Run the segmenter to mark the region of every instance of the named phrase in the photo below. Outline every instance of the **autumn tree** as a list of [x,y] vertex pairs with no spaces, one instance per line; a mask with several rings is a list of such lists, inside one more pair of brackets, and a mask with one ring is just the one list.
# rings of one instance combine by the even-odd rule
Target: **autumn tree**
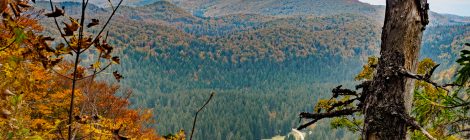
[[[65,14],[64,7],[60,8],[54,6],[52,1],[50,1],[51,11],[50,13],[46,13],[45,16],[55,19],[54,22],[64,42],[60,44],[62,50],[66,50],[73,55],[73,68],[70,73],[57,73],[71,80],[72,84],[71,89],[71,96],[69,108],[68,123],[68,139],[74,139],[75,134],[72,132],[76,130],[74,127],[74,102],[78,81],[86,79],[91,77],[92,81],[97,74],[102,72],[113,64],[119,64],[120,59],[116,56],[111,56],[114,47],[107,43],[107,35],[103,37],[103,33],[117,10],[122,4],[123,0],[120,0],[116,7],[109,1],[112,11],[109,17],[96,35],[89,34],[86,32],[86,28],[93,28],[100,24],[99,19],[92,18],[88,20],[86,16],[88,0],[83,0],[81,4],[81,9],[80,18],[74,18]],[[81,58],[84,54],[89,53],[91,48],[95,48],[98,55],[96,62],[92,64],[90,69],[82,66],[81,62]],[[62,28],[59,24],[57,18],[61,17],[68,17],[69,22],[63,22]],[[116,71],[112,73],[118,81],[124,77]],[[101,65],[102,61],[107,61],[108,65]],[[92,72],[89,74],[86,72],[91,69]],[[85,25],[87,19],[89,23]]]
[[[85,19],[78,20],[73,18],[67,17],[68,22],[63,22],[63,29],[55,18],[63,16],[67,16],[64,10],[53,6],[51,1],[52,12],[43,15],[54,18],[55,24],[61,34],[56,37],[63,38],[62,42],[51,43],[56,39],[40,35],[43,28],[35,17],[41,16],[43,12],[31,10],[31,5],[26,1],[0,1],[0,11],[2,15],[0,27],[0,111],[0,139],[68,139],[93,139],[97,138],[106,139],[125,139],[129,138],[144,139],[161,139],[148,124],[153,123],[152,112],[142,109],[129,109],[129,99],[133,93],[129,90],[121,90],[118,86],[96,81],[95,76],[105,70],[112,65],[120,63],[119,57],[111,56],[113,48],[107,41],[107,35],[97,35],[94,39],[84,33],[83,27]],[[90,48],[94,48],[100,54],[90,68],[82,66],[80,54],[86,53]],[[85,27],[90,28],[100,25],[99,19],[91,19]],[[106,26],[111,18],[109,18],[100,30],[99,34],[103,34]],[[112,73],[118,81],[123,77],[116,71]],[[71,55],[75,56],[75,61],[62,61]],[[121,3],[113,8],[113,15]]]

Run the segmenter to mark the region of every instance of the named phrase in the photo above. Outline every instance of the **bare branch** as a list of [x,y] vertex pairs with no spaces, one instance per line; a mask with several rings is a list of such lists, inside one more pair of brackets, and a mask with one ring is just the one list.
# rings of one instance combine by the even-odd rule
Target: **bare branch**
[[407,114],[397,114],[392,113],[392,115],[398,116],[406,122],[409,127],[410,125],[412,129],[421,131],[428,139],[433,140],[438,140],[435,138],[421,126],[419,124],[415,119]]
[[461,107],[470,106],[470,102],[466,102],[461,104],[448,107],[446,108],[454,108]]
[[429,72],[425,74],[425,79],[430,79],[434,72],[437,68],[438,66],[439,68],[440,64],[438,64],[434,66],[433,67]]
[[302,130],[318,121],[318,120],[326,118],[340,117],[341,116],[351,115],[355,113],[360,111],[360,109],[355,109],[356,108],[352,109],[347,109],[331,112],[323,113],[319,113],[315,114],[304,112],[300,113],[299,116],[300,118],[313,119],[315,119],[314,120],[306,124],[302,125],[297,128],[297,130]]
[[423,128],[421,127],[419,127],[420,130],[428,139],[433,140],[438,140],[435,138],[428,132]]
[[52,70],[53,72],[60,76],[70,80],[74,80],[73,79],[60,73],[53,69]]
[[357,109],[343,109],[345,110],[333,111],[335,112],[319,113],[315,114],[304,112],[303,112],[299,114],[300,118],[313,119],[318,119],[329,118],[341,116],[348,115],[350,115],[361,110]]
[[77,81],[78,81],[92,77],[94,77],[100,73],[104,72],[104,71],[112,65],[112,63],[110,63],[103,68],[98,71],[96,71],[92,74],[84,77],[82,78],[78,78]]
[[[426,82],[433,85],[434,87],[442,89],[448,92],[450,91],[445,87],[457,86],[461,86],[462,85],[454,84],[442,84],[442,85],[435,82],[430,79],[432,74],[421,75],[412,73],[402,68],[399,69],[399,74],[400,74],[406,77],[422,81]],[[434,70],[430,71],[433,72]],[[435,68],[436,67],[432,68],[435,69]]]
[[336,97],[347,95],[351,95],[358,96],[358,95],[355,91],[348,89],[344,89],[340,88],[343,86],[341,85],[339,85],[339,86],[335,88],[332,90],[333,94],[333,98],[338,98]]
[[353,121],[352,125],[353,123],[358,131],[359,130],[362,134],[363,130],[362,128],[357,122],[356,124],[356,119],[353,115],[352,120],[353,118],[352,123]]
[[457,135],[458,134],[463,135],[463,133],[467,132],[467,135],[463,137],[470,138],[470,128],[464,128],[462,129],[457,131],[449,134],[447,136]]
[[203,106],[197,111],[194,118],[193,125],[190,137],[190,140],[192,140],[192,139],[194,132],[196,124],[197,118],[198,113],[210,102],[212,98],[215,94],[213,91],[210,96]]
[[352,99],[344,101],[333,103],[330,108],[327,109],[327,112],[329,112],[333,110],[338,107],[351,104],[352,103],[357,100],[359,99],[357,98],[353,98],[355,99]]
[[321,119],[315,119],[311,121],[298,127],[297,130],[302,130],[315,123]]

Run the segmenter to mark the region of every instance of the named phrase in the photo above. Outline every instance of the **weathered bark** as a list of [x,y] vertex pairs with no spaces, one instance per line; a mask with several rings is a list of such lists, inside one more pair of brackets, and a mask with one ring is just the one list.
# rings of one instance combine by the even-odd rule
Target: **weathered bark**
[[369,89],[368,89],[364,107],[365,119],[365,123],[363,137],[367,140],[401,140],[406,139],[407,131],[407,126],[406,121],[399,114],[405,114],[410,112],[413,94],[414,80],[405,77],[397,73],[397,68],[403,68],[411,72],[416,72],[416,65],[419,54],[423,30],[427,24],[427,4],[426,0],[387,0],[386,9],[385,21],[382,33],[381,55],[375,76]]

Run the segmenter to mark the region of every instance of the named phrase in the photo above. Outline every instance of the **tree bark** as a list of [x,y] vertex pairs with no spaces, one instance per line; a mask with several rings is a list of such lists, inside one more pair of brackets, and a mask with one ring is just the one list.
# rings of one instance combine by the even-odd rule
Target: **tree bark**
[[416,72],[417,59],[418,59],[422,36],[423,31],[428,22],[427,8],[427,4],[426,0],[387,0],[386,5],[386,12],[381,41],[382,41],[379,63],[377,68],[377,72],[374,77],[369,89],[365,92],[367,95],[364,106],[365,122],[363,138],[367,140],[404,140],[407,136],[407,126],[406,121],[399,115],[410,113],[412,104],[413,96],[414,80],[401,76],[397,71],[398,68],[403,68],[408,71],[412,72]]

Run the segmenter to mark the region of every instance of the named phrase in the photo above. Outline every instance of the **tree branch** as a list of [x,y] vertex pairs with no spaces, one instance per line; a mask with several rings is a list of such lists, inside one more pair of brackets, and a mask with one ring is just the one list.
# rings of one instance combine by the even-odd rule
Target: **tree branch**
[[60,76],[70,80],[74,80],[73,79],[60,73],[53,69],[52,70],[53,72]]
[[311,121],[298,127],[297,130],[302,130],[315,123],[319,120],[321,119],[315,119]]
[[104,71],[112,65],[112,63],[109,63],[109,64],[104,67],[105,68],[98,70],[100,71],[94,71],[94,74],[86,76],[82,78],[79,78],[77,79],[78,81],[92,77],[94,77],[100,73],[104,72]]
[[424,75],[415,74],[408,71],[402,68],[401,67],[398,71],[398,73],[406,77],[414,79],[421,81],[423,81],[432,85],[436,88],[439,88],[444,90],[448,92],[450,91],[445,87],[458,86],[462,86],[458,84],[439,84],[435,82],[430,79],[432,75],[432,73],[430,73],[435,71],[434,70],[438,65],[437,65],[431,70],[431,72]]
[[348,105],[352,103],[357,100],[359,99],[357,98],[353,98],[355,99],[352,99],[344,101],[333,103],[330,108],[327,109],[327,112],[329,112],[333,110],[338,107],[345,105]]
[[0,51],[2,51],[8,48],[14,44],[14,41],[15,43],[17,39],[16,38],[10,43],[8,44],[10,45],[5,46],[5,47],[0,49]]
[[[61,35],[61,36],[65,42],[66,42],[68,46],[71,46],[69,42],[65,37],[64,34],[61,29],[57,21],[57,18],[55,17],[53,17],[55,25],[56,25],[56,27]],[[52,1],[53,0],[49,0],[49,2],[51,7],[51,11],[54,12],[54,7]],[[73,49],[72,50],[75,52]]]
[[332,112],[322,113],[315,113],[315,114],[304,112],[300,113],[299,116],[300,118],[313,119],[315,119],[314,120],[306,124],[302,125],[297,128],[297,130],[302,130],[318,121],[318,120],[326,118],[330,118],[342,116],[351,115],[355,113],[360,111],[360,109],[359,109],[353,108],[355,109],[346,109]]
[[333,98],[338,98],[336,97],[347,95],[351,95],[358,96],[358,95],[355,91],[348,89],[344,89],[340,88],[343,86],[341,85],[339,85],[339,86],[335,88],[332,90],[333,94]]
[[[115,13],[117,10],[121,5],[123,1],[124,0],[120,0],[117,6],[115,7],[117,8],[114,8],[111,14],[102,28],[97,35],[93,40],[92,42],[94,42],[98,40],[103,32],[104,32],[105,29],[108,25],[110,21],[115,14]],[[87,50],[92,44],[89,44],[91,45],[84,47],[86,48],[82,50],[83,52]]]
[[438,140],[435,138],[421,126],[419,124],[415,119],[407,114],[397,114],[392,112],[392,115],[398,116],[397,115],[406,122],[409,127],[410,125],[412,129],[416,130],[420,130],[428,139],[433,140]]
[[194,118],[193,125],[190,136],[190,140],[192,140],[192,139],[194,132],[196,124],[197,118],[198,113],[210,102],[212,98],[215,94],[213,91],[210,96],[203,106],[197,111]]

